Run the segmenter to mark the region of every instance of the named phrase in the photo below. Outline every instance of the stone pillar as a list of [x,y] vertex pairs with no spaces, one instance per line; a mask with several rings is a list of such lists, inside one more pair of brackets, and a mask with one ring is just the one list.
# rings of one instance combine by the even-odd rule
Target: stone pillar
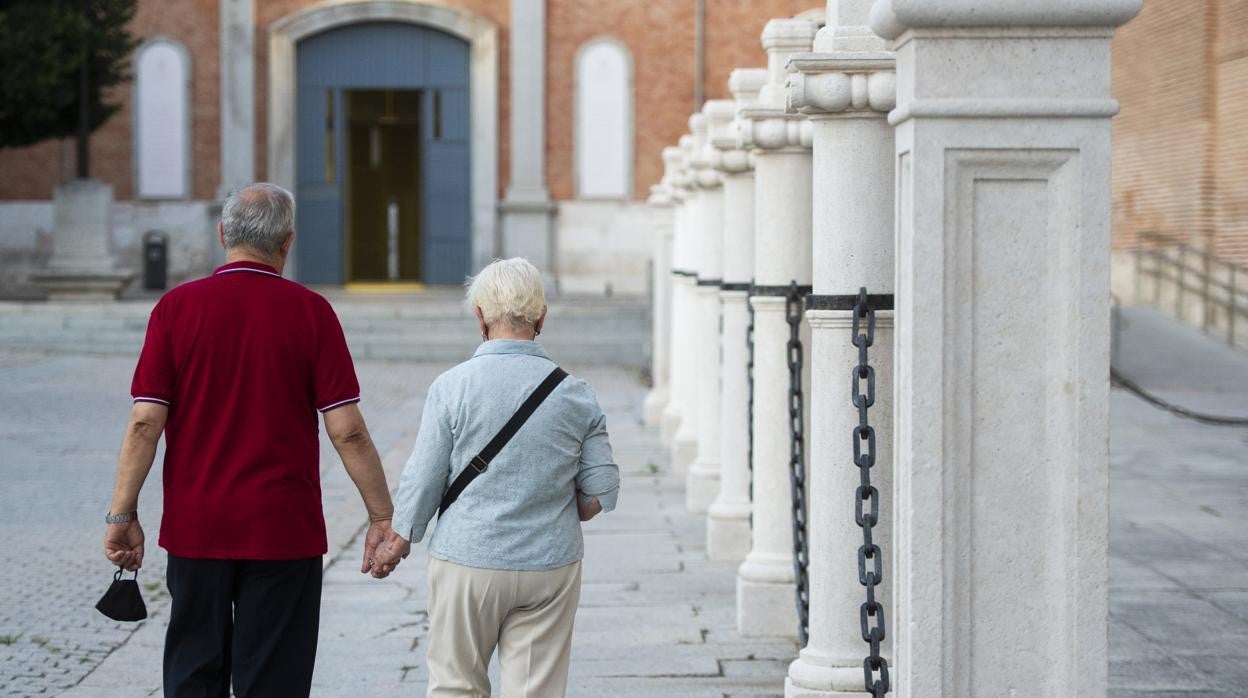
[[655,210],[656,222],[654,230],[654,259],[652,267],[652,311],[651,370],[652,388],[643,404],[643,415],[645,423],[650,426],[660,426],[668,400],[669,388],[671,311],[673,222],[675,202],[671,192],[672,171],[680,152],[675,148],[669,147],[663,150],[665,173],[661,183],[652,187],[648,204]]
[[686,227],[688,202],[684,186],[685,166],[684,151],[679,147],[668,147],[663,150],[667,191],[673,202],[671,263],[668,271],[671,297],[671,309],[669,313],[668,394],[660,425],[661,443],[671,449],[683,415],[684,385],[683,357],[686,349],[683,332],[683,304],[686,290],[684,286],[687,240]]
[[[859,358],[852,336],[853,309],[860,287],[866,287],[877,313],[869,361],[875,376],[874,404],[869,408],[869,424],[876,430],[875,463],[870,471],[881,518],[872,528],[872,542],[891,553],[891,478],[893,323],[893,130],[885,118],[895,101],[894,57],[867,24],[871,0],[828,0],[827,23],[815,37],[815,53],[793,55],[790,61],[789,108],[809,116],[813,133],[813,294],[807,301],[806,317],[811,327],[811,388],[808,402],[813,428],[809,435],[808,519],[810,608],[808,644],[789,668],[786,697],[865,695],[863,663],[870,646],[863,640],[858,617],[867,593],[859,581],[857,561],[864,534],[854,518],[861,473],[853,460],[853,445],[860,414],[851,401]],[[892,619],[891,583],[875,586],[875,598],[884,605],[885,621]],[[891,662],[889,626],[881,654]],[[892,579],[891,559],[884,564],[884,580]]]
[[810,50],[817,25],[807,19],[778,19],[767,22],[761,41],[769,56],[768,81],[760,91],[759,106],[743,110],[743,140],[753,145],[755,156],[755,211],[754,278],[755,290],[750,300],[755,313],[754,372],[753,532],[751,550],[739,569],[737,582],[738,630],[745,636],[796,637],[790,478],[789,376],[786,345],[789,337],[783,292],[793,280],[802,286],[811,283],[811,166],[809,122],[802,115],[786,114],[784,89],[789,55]]
[[698,432],[697,455],[689,470],[686,485],[686,506],[692,512],[705,514],[718,492],[720,477],[720,361],[720,332],[721,310],[719,294],[722,281],[724,206],[722,178],[718,170],[720,151],[711,144],[711,133],[722,129],[734,116],[734,104],[727,100],[713,100],[705,103],[703,111],[689,121],[698,144],[695,166],[701,222],[699,275],[696,290],[696,308],[694,322],[697,334],[694,343],[697,360],[697,378]]
[[872,8],[871,25],[897,52],[897,106],[888,118],[896,127],[896,365],[894,529],[896,596],[892,622],[896,696],[1104,696],[1107,691],[1107,544],[1110,165],[1110,119],[1118,109],[1110,94],[1110,42],[1114,29],[1138,13],[1141,0],[993,0],[881,0]]
[[671,439],[672,475],[683,483],[697,450],[698,397],[697,392],[697,356],[695,350],[697,339],[694,308],[697,278],[700,267],[700,210],[697,202],[695,177],[692,164],[696,149],[694,137],[689,133],[679,139],[682,165],[674,185],[682,202],[679,212],[674,248],[677,272],[673,279],[674,308],[672,337],[673,361],[670,379],[674,398],[679,410],[679,421]]
[[[748,296],[753,274],[754,216],[754,178],[750,152],[742,147],[738,125],[735,119],[711,135],[712,145],[721,150],[719,169],[723,178],[724,206],[722,283],[720,289],[722,311],[721,352],[720,459],[721,475],[718,495],[708,510],[707,550],[710,560],[740,562],[750,550],[750,478],[747,361]],[[754,105],[767,76],[766,69],[736,69],[730,74],[729,87],[735,98],[734,111]]]
[[254,84],[255,62],[255,17],[253,0],[219,0],[220,106],[220,161],[221,180],[217,193],[217,199],[223,199],[231,192],[253,182],[255,178],[255,91]]
[[556,207],[550,199],[544,178],[545,30],[545,0],[511,0],[510,49],[510,180],[504,201],[500,203],[504,257],[521,256],[531,260],[549,282],[556,282],[553,272],[553,214]]

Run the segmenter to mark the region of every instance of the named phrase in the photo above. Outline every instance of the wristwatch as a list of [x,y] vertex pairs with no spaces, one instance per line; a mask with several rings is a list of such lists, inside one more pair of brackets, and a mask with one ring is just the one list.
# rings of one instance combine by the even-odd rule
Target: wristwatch
[[118,514],[113,514],[110,512],[105,516],[106,524],[118,524],[131,522],[137,520],[137,512],[133,512]]

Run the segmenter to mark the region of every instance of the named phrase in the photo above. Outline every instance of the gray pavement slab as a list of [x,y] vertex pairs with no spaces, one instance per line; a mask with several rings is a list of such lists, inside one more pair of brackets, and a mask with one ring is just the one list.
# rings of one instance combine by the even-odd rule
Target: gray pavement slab
[[[141,508],[151,547],[142,579],[152,617],[140,625],[109,623],[91,608],[111,575],[99,551],[99,514],[107,504],[118,443],[128,408],[127,390],[134,357],[56,355],[0,350],[0,505],[9,515],[0,520],[0,599],[0,695],[136,696],[158,694],[166,604],[161,585],[165,555],[153,546],[160,506],[159,465],[145,488]],[[1194,425],[1116,390],[1111,399],[1110,695],[1115,698],[1248,697],[1248,429]],[[585,583],[575,638],[569,696],[780,696],[786,667],[798,650],[793,642],[741,639],[734,630],[734,565],[705,561],[703,519],[685,512],[682,488],[666,474],[667,458],[654,432],[637,424],[644,391],[632,370],[567,365],[594,384],[603,403],[625,481],[619,510],[586,525]],[[321,639],[314,695],[421,695],[427,679],[423,658],[428,636],[424,549],[418,548],[391,579],[379,583],[357,572],[363,508],[330,447],[323,447],[323,479],[332,553],[326,557]],[[1248,358],[1163,317],[1127,309],[1118,366],[1143,385],[1187,407],[1248,414]],[[442,365],[363,361],[358,366],[365,392],[364,409],[392,479],[412,444],[426,387]],[[1186,375],[1176,365],[1196,366]]]

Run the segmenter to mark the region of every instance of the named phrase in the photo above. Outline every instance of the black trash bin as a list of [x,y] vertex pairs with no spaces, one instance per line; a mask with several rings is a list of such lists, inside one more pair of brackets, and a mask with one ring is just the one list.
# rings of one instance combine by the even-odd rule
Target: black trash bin
[[168,235],[160,231],[148,231],[143,238],[143,278],[144,288],[148,290],[164,290],[167,286],[168,264]]

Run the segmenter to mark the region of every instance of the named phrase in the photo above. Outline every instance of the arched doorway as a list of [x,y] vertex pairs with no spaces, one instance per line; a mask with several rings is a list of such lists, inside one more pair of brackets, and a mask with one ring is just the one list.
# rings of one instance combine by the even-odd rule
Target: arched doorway
[[470,250],[468,44],[461,39],[427,27],[392,21],[345,26],[308,37],[297,44],[297,96],[296,177],[301,280],[311,283],[392,282],[460,283],[469,270]]
[[274,22],[269,31],[269,112],[268,157],[270,180],[294,190],[299,200],[298,236],[291,275],[307,283],[339,284],[354,281],[412,281],[459,284],[470,269],[486,263],[496,252],[497,126],[497,26],[465,10],[415,1],[335,0],[303,9]]

